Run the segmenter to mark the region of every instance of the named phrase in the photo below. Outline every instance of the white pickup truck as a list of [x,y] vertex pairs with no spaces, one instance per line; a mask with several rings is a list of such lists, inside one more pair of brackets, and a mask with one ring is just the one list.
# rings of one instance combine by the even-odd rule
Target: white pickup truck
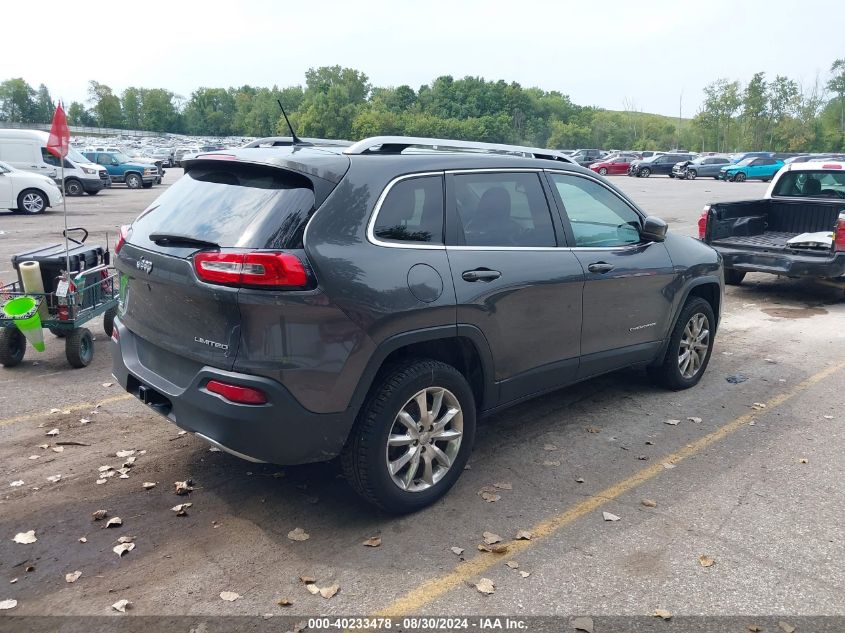
[[845,161],[820,161],[789,164],[776,174],[763,199],[746,201],[710,204],[704,207],[698,223],[699,238],[723,255],[726,284],[739,285],[747,272],[764,272],[792,277],[807,277],[845,280]]

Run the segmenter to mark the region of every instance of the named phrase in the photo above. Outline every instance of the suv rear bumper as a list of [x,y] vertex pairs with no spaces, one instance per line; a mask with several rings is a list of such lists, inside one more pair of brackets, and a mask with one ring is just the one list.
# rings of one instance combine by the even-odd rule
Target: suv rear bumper
[[[197,370],[186,386],[177,385],[144,365],[139,358],[138,347],[152,345],[134,334],[117,319],[114,324],[119,341],[112,339],[113,375],[123,388],[182,429],[196,434],[225,450],[245,459],[287,465],[327,461],[337,456],[341,451],[354,420],[352,415],[345,412],[333,414],[316,414],[302,407],[282,384],[267,378],[198,365]],[[247,405],[234,403],[205,389],[209,379],[259,389],[267,395],[267,405]]]
[[780,254],[769,252],[757,252],[720,247],[717,243],[710,245],[722,255],[725,268],[746,272],[762,272],[793,277],[808,277],[834,279],[845,275],[845,252],[836,253],[832,258],[807,255],[796,255],[789,253]]

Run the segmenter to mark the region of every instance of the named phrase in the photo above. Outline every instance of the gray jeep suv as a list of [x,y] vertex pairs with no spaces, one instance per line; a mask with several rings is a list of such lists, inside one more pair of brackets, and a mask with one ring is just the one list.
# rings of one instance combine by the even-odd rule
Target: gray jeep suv
[[710,358],[723,295],[723,273],[719,254],[698,240],[666,232],[666,223],[648,216],[605,179],[550,152],[427,139],[380,137],[349,145],[230,150],[189,159],[185,175],[121,232],[115,259],[121,278],[121,300],[113,331],[113,373],[123,387],[175,424],[242,458],[288,465],[340,458],[349,483],[363,497],[388,511],[405,512],[423,507],[443,495],[458,479],[471,452],[477,419],[528,398],[623,367],[642,366],[670,389],[690,388],[700,380]]

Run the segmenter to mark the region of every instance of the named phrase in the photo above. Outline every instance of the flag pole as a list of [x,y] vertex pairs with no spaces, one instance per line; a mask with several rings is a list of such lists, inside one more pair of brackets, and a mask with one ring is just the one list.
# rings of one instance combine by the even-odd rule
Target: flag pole
[[65,159],[63,155],[59,160],[61,165],[61,190],[63,202],[64,227],[66,270],[69,283],[70,281],[69,246],[67,232],[68,227],[67,216],[67,198],[65,184],[64,163]]

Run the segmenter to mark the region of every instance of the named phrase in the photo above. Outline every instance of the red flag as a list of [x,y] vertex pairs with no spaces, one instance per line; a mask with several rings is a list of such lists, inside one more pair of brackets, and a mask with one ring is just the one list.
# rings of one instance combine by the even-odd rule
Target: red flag
[[54,114],[51,126],[50,135],[47,144],[47,149],[54,155],[58,157],[64,157],[68,154],[70,138],[66,116],[61,103],[59,103]]

